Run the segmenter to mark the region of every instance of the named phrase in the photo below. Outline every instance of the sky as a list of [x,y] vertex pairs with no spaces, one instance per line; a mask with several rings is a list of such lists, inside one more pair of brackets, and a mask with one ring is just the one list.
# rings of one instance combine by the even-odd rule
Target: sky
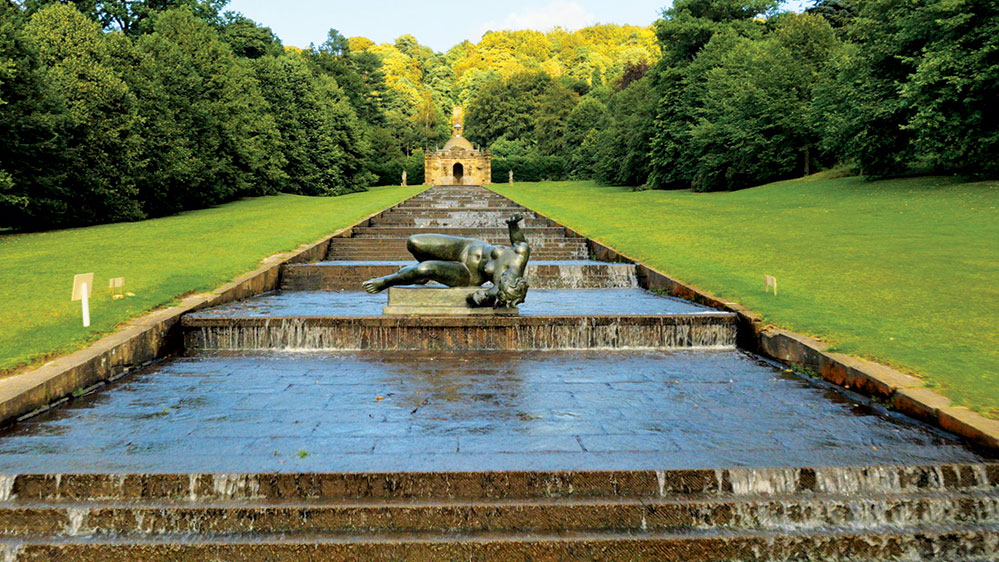
[[[477,42],[485,31],[528,29],[547,31],[557,26],[572,30],[599,23],[627,24],[649,26],[673,0],[503,0],[416,0],[231,0],[226,9],[239,12],[274,31],[284,44],[303,48],[324,42],[330,28],[336,29],[346,37],[362,36],[378,43],[392,42],[401,35],[409,34],[436,51],[443,52],[466,39]],[[805,2],[801,0],[788,2],[792,9]]]

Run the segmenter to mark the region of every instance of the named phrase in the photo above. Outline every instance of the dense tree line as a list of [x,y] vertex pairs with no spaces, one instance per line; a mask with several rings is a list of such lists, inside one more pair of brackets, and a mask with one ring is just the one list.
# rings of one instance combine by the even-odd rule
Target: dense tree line
[[0,0],[0,228],[34,229],[142,219],[215,204],[236,198],[276,193],[335,195],[360,190],[373,183],[397,183],[404,169],[413,183],[423,177],[423,155],[449,139],[451,107],[466,106],[466,137],[493,152],[494,181],[505,181],[510,170],[521,180],[596,178],[609,183],[657,188],[738,189],[842,164],[874,178],[925,171],[996,177],[999,166],[999,3],[995,0],[819,0],[803,14],[782,12],[778,0],[676,0],[651,28],[603,25],[572,32],[500,31],[438,54],[407,34],[386,45],[332,31],[324,44],[303,49],[283,46],[269,29],[224,9],[226,0]]
[[631,60],[605,84],[568,75],[550,76],[543,70],[492,79],[469,96],[468,136],[495,149],[497,176],[505,177],[505,169],[513,169],[521,179],[596,178],[610,183],[658,188],[735,189],[807,174],[825,167],[845,165],[873,178],[908,173],[951,173],[995,177],[999,171],[999,68],[999,4],[993,0],[951,2],[944,0],[821,0],[803,14],[781,12],[777,0],[676,0],[654,27],[660,51],[658,60]]
[[379,120],[377,102],[373,108],[360,66],[344,47],[347,41],[333,31],[327,43],[305,51],[285,49],[271,31],[239,15],[219,13],[223,3],[188,0],[77,2],[67,3],[36,0],[22,4],[0,1],[0,227],[34,229],[142,219],[211,205],[241,197],[285,192],[315,195],[335,195],[364,189],[375,179],[367,165],[370,152],[370,127]]

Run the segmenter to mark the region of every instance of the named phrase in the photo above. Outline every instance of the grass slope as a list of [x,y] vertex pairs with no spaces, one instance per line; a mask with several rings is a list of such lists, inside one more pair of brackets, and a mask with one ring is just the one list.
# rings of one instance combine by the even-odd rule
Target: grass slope
[[[422,187],[377,187],[367,192],[331,198],[284,195],[244,200],[214,208],[146,221],[19,235],[0,235],[0,372],[38,361],[44,357],[73,351],[113,330],[118,324],[169,303],[181,295],[210,290],[255,267],[264,258],[314,240],[410,197]],[[91,303],[92,328],[82,329],[80,302],[70,302],[73,274],[95,272],[95,286]],[[124,276],[127,290],[137,296],[121,300],[112,300],[107,289],[109,278]]]
[[[901,179],[871,183],[857,178],[828,179],[814,176],[731,193],[637,192],[585,182],[496,185],[495,190],[673,276],[743,304],[765,316],[765,321],[828,340],[838,351],[883,361],[917,374],[959,404],[999,417],[999,204],[999,182],[960,183],[946,178]],[[777,276],[780,296],[764,294],[764,274]]]

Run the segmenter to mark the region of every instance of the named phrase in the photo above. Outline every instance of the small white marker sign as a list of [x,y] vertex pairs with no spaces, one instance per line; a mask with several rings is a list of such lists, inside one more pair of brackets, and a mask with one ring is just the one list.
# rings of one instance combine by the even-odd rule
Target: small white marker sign
[[121,299],[125,297],[124,291],[125,279],[123,276],[118,278],[113,278],[109,280],[109,289],[113,299]]
[[764,275],[765,283],[765,290],[767,293],[772,286],[773,289],[773,293],[775,297],[777,294],[777,281],[775,277],[768,275]]
[[81,301],[83,320],[83,327],[90,327],[90,322],[89,299],[92,293],[93,283],[93,273],[75,275],[72,294],[72,301]]

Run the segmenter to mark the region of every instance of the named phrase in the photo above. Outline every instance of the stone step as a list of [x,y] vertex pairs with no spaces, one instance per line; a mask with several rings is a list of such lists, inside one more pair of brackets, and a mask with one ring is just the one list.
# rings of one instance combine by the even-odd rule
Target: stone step
[[505,204],[482,206],[463,206],[455,207],[430,205],[410,205],[405,203],[388,210],[388,214],[409,214],[425,216],[447,216],[453,214],[468,214],[509,215],[515,213],[525,214],[535,218],[536,214],[523,207],[510,204]]
[[[331,246],[347,248],[396,248],[405,249],[407,244],[407,237],[382,238],[360,237],[335,238],[330,241]],[[586,240],[579,238],[571,238],[539,237],[529,241],[532,251],[551,248],[575,250],[587,248]],[[510,241],[507,236],[491,236],[484,238],[485,241],[496,244],[503,243],[509,247]]]
[[[500,215],[493,217],[479,215],[464,217],[428,217],[408,215],[392,215],[387,213],[379,217],[372,218],[369,222],[369,226],[392,226],[424,228],[504,228],[506,216]],[[558,226],[546,219],[536,218],[526,218],[520,225],[525,228],[541,228]]]
[[[360,228],[355,231],[353,238],[407,238],[412,235],[430,232],[429,229],[413,227],[372,226]],[[469,238],[479,238],[486,237],[506,240],[505,244],[509,246],[509,233],[506,227],[484,228],[438,228],[432,232],[436,233]],[[579,240],[584,239],[567,236],[564,228],[548,227],[534,227],[521,229],[525,236],[530,241],[536,238]]]
[[[400,250],[362,249],[344,249],[331,249],[326,258],[330,261],[400,261],[413,260],[412,256],[407,252]],[[568,261],[588,259],[589,255],[581,251],[552,250],[542,249],[532,252],[532,259],[551,261]]]
[[735,349],[736,317],[733,313],[710,312],[696,315],[621,316],[430,317],[327,317],[317,316],[295,317],[233,317],[185,316],[182,321],[187,351],[312,350],[504,350],[512,351],[543,350],[632,349],[680,350],[697,349]]
[[537,498],[514,500],[379,500],[339,502],[319,501],[302,502],[244,501],[164,503],[160,502],[134,502],[14,503],[0,506],[0,539],[44,534],[76,536],[95,534],[141,536],[200,532],[216,534],[263,533],[425,532],[442,531],[466,533],[592,531],[597,530],[668,531],[725,529],[759,531],[801,531],[820,528],[903,528],[915,525],[999,524],[999,494],[977,492],[960,494],[877,494],[861,497],[819,494],[802,496],[681,498]]
[[284,501],[386,499],[405,500],[432,499],[499,500],[545,498],[723,498],[730,499],[814,495],[865,496],[979,493],[999,494],[999,462],[914,465],[802,467],[660,470],[404,472],[393,473],[359,472],[320,473],[200,474],[138,473],[21,474],[0,476],[0,505],[23,502],[141,501],[200,502],[254,500],[279,500]]
[[[329,261],[413,261],[412,256],[407,252],[400,250],[363,249],[331,249],[326,258]],[[541,249],[532,253],[532,259],[551,261],[568,261],[583,260],[589,257],[585,252],[577,251],[555,250]]]
[[424,199],[411,199],[404,202],[401,206],[395,208],[405,208],[424,209],[429,208],[452,209],[505,207],[514,208],[525,208],[508,200],[500,198],[485,199],[465,198],[467,199],[444,198],[428,198]]
[[[622,288],[638,287],[635,265],[588,262],[558,264],[530,262],[525,276],[533,289],[567,289]],[[373,264],[328,263],[287,265],[282,267],[281,291],[332,291],[357,290],[365,280],[391,274],[413,261],[401,261],[393,263]]]
[[547,560],[674,560],[687,562],[820,560],[856,562],[894,560],[945,561],[993,560],[999,545],[999,528],[986,525],[960,529],[933,526],[867,530],[847,529],[826,529],[796,532],[636,532],[602,531],[547,533],[421,533],[308,535],[255,533],[236,536],[218,536],[208,533],[199,533],[141,538],[113,537],[35,538],[0,546],[4,562],[47,560],[146,562],[153,560],[182,560],[186,562],[229,560],[254,560],[308,562],[336,560],[506,560],[511,561]]

